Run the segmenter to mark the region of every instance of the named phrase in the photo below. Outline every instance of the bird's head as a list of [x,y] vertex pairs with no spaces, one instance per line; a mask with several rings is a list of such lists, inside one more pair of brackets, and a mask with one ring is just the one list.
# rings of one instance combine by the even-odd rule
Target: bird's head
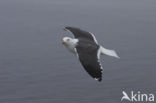
[[64,37],[62,41],[62,44],[66,46],[76,46],[76,45],[78,41],[77,39],[73,39],[69,37]]

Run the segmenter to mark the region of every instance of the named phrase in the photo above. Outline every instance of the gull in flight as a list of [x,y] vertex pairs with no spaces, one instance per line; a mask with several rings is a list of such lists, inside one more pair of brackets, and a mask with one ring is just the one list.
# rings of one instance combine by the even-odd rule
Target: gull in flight
[[62,43],[67,49],[73,53],[77,54],[78,57],[82,65],[88,74],[96,80],[101,81],[102,79],[102,71],[103,69],[100,62],[100,55],[106,55],[118,58],[120,58],[114,50],[110,50],[103,47],[104,46],[99,45],[95,37],[92,33],[86,31],[75,27],[70,27],[68,26],[63,29],[67,31],[68,31],[74,35],[74,38],[68,37],[64,37],[62,41]]

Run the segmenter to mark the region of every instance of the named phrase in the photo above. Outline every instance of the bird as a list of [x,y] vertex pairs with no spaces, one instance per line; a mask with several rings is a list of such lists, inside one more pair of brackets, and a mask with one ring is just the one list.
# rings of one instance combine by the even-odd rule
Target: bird
[[63,37],[62,42],[63,45],[71,52],[75,54],[77,54],[77,56],[84,69],[85,69],[88,74],[96,80],[100,82],[102,81],[102,76],[103,68],[100,61],[100,55],[106,55],[118,58],[120,58],[114,50],[107,49],[102,46],[98,44],[98,42],[93,33],[89,32],[85,30],[80,29],[80,28],[68,26],[66,26],[63,28],[65,31],[69,31],[75,37]]

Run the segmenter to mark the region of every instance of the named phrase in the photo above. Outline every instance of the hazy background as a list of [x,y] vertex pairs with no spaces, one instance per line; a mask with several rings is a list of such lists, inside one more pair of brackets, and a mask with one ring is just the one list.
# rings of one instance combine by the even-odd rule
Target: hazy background
[[[123,89],[128,93],[132,90],[136,92],[139,91],[142,93],[156,93],[156,17],[156,0],[0,0],[0,103],[120,103]],[[105,47],[111,49],[115,49],[118,53],[121,59],[117,59],[105,56],[101,57],[101,61],[104,69],[103,81],[100,83],[91,78],[85,71],[77,59],[77,57],[67,51],[66,48],[61,45],[61,39],[65,36],[73,36],[62,30],[63,26],[67,26],[66,25],[78,27],[94,33],[99,43]]]

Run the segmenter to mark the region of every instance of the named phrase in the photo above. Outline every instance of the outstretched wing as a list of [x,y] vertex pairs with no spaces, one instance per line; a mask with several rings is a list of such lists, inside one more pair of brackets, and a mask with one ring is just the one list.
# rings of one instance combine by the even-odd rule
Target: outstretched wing
[[96,43],[97,45],[98,43],[95,37],[92,33],[85,31],[75,27],[71,27],[67,26],[66,28],[65,26],[65,30],[69,30],[69,31],[73,33],[71,34],[73,34],[75,38],[84,38],[92,41]]
[[76,48],[78,55],[80,61],[84,68],[91,76],[99,81],[103,80],[102,79],[102,67],[99,60],[98,55],[99,46],[95,44],[90,44],[93,42],[87,43],[85,42],[87,41],[84,42],[80,40],[80,41],[76,47]]

